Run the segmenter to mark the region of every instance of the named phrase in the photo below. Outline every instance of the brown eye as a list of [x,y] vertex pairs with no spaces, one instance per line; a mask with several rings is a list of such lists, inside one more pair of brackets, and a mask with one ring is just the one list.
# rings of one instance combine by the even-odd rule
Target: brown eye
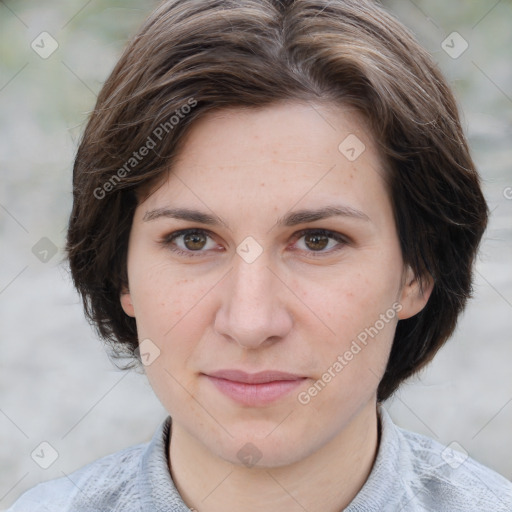
[[199,229],[190,229],[173,232],[162,239],[163,245],[175,253],[181,256],[188,256],[192,257],[203,256],[212,251],[213,250],[218,250],[219,246],[215,242],[209,232]]
[[329,237],[323,234],[312,233],[312,234],[305,235],[304,240],[306,246],[310,249],[314,251],[318,251],[322,250],[326,248],[329,242]]
[[321,229],[306,229],[296,234],[297,240],[295,247],[300,250],[312,256],[319,256],[331,254],[342,249],[350,243],[347,237],[339,233]]
[[208,237],[204,233],[198,232],[193,232],[187,234],[183,236],[183,242],[186,248],[192,251],[199,250],[203,249],[207,243]]

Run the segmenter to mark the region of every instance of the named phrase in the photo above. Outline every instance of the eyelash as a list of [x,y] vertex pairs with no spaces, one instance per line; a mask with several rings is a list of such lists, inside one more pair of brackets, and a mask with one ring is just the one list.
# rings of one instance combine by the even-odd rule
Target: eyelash
[[[318,228],[316,229],[310,228],[308,229],[304,229],[294,234],[293,236],[295,243],[304,236],[310,234],[325,236],[334,240],[340,245],[335,248],[325,251],[305,251],[315,258],[329,255],[342,249],[342,248],[350,243],[350,241],[347,237],[332,231]],[[198,228],[190,228],[173,232],[163,238],[161,243],[173,252],[179,255],[192,258],[201,256],[205,251],[200,250],[196,251],[184,251],[173,244],[175,239],[188,234],[201,233],[213,240],[212,234],[206,230]]]

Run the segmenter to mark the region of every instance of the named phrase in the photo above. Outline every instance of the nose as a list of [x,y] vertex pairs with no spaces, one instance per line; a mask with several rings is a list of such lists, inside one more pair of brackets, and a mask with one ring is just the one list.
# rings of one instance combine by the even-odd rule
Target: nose
[[293,325],[293,319],[285,301],[291,299],[287,295],[285,285],[268,266],[268,262],[263,253],[256,261],[249,263],[236,256],[234,266],[227,276],[223,286],[221,303],[215,317],[215,331],[226,338],[236,342],[241,346],[247,349],[255,349],[262,346],[274,343],[283,338],[289,333]]

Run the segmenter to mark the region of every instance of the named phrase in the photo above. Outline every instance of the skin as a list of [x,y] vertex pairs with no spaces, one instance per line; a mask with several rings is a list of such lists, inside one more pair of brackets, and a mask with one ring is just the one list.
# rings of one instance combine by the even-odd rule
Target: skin
[[[233,511],[339,511],[350,503],[368,477],[378,449],[377,388],[386,367],[397,321],[414,315],[425,306],[432,286],[426,286],[422,295],[414,275],[403,262],[390,200],[383,178],[383,166],[372,137],[361,117],[350,108],[327,104],[284,102],[260,109],[227,109],[206,115],[194,124],[172,169],[139,204],[134,215],[128,251],[128,288],[120,297],[125,313],[136,318],[139,340],[150,339],[161,353],[145,368],[149,382],[173,420],[169,451],[171,475],[186,503],[200,512]],[[285,371],[305,377],[294,391],[265,406],[241,405],[219,391],[204,374],[232,368],[252,373],[267,369]],[[298,401],[298,394],[308,390],[350,347],[352,341],[397,302],[402,310],[305,405]],[[366,217],[336,216],[289,226],[279,224],[278,219],[291,212],[321,208],[334,205],[358,210]],[[222,222],[216,225],[158,215],[165,208],[190,208],[221,218]],[[337,147],[351,133],[366,145],[364,152],[352,162]],[[264,251],[249,264],[235,250],[250,235]],[[255,446],[262,457],[250,468],[236,455],[248,442]],[[183,236],[170,240],[168,235],[187,228],[200,229],[199,238],[186,241]],[[345,243],[321,234],[315,239],[318,228],[342,235]]]

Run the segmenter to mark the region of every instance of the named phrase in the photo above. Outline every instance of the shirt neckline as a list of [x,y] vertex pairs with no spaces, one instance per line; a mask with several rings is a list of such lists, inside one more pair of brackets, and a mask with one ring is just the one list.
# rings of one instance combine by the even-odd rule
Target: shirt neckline
[[[170,439],[172,420],[168,415],[156,431],[142,456],[139,466],[139,487],[138,491],[143,511],[150,510],[156,512],[190,512],[190,508],[185,504],[172,479],[169,468],[168,449]],[[378,451],[369,476],[361,489],[343,512],[360,512],[364,510],[385,510],[392,492],[390,488],[391,475],[395,475],[398,479],[401,472],[399,457],[399,438],[396,427],[386,410],[380,404],[377,409],[378,414],[379,436]]]

